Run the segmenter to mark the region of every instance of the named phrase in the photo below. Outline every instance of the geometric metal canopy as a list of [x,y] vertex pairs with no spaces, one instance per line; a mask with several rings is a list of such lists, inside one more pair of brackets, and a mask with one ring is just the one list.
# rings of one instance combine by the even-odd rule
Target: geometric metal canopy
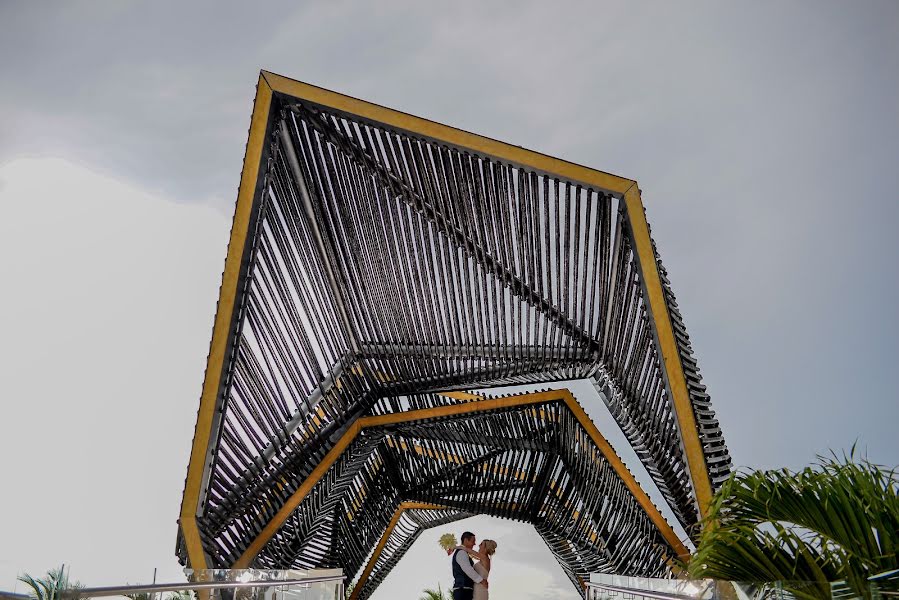
[[[568,575],[579,588],[591,572],[629,572],[661,577],[671,572],[672,559],[689,557],[687,550],[567,389],[490,399],[474,395],[427,398],[430,408],[409,410],[360,419],[354,441],[338,451],[342,463],[333,465],[334,476],[319,483],[303,500],[308,509],[291,513],[324,517],[343,494],[340,486],[351,486],[351,530],[335,532],[337,540],[398,538],[392,548],[377,548],[367,564],[377,568],[372,578],[366,567],[354,591],[354,598],[366,599],[423,528],[467,517],[475,512],[533,523]],[[341,564],[352,574],[360,569],[370,546],[339,543],[323,546],[332,556],[322,556],[314,544],[325,530],[324,525],[293,518],[293,523],[284,525],[256,560],[257,564],[287,564],[302,554],[306,562],[296,565]],[[386,519],[411,509],[407,531],[398,535]],[[436,515],[432,517],[415,516],[428,506]],[[356,461],[365,461],[372,469],[360,469]]]
[[[358,572],[374,541],[381,535],[398,506],[417,502],[441,510],[441,522],[467,517],[475,512],[533,523],[574,583],[580,585],[591,572],[626,572],[652,576],[668,575],[674,558],[688,558],[688,551],[568,391],[555,390],[491,399],[474,395],[434,395],[416,399],[417,408],[364,417],[356,421],[320,464],[322,477],[310,477],[290,498],[236,565],[313,567],[323,565],[340,565],[350,573]],[[366,598],[374,588],[374,581],[363,578],[357,586],[356,597]]]
[[[265,566],[270,568],[340,566],[353,575],[373,548],[382,547],[365,570],[376,575],[355,592],[365,598],[405,550],[391,531],[404,531],[406,540],[428,524],[484,512],[533,523],[574,583],[590,570],[654,576],[669,572],[670,559],[685,550],[571,395],[563,390],[496,400],[466,392],[504,385],[590,379],[679,522],[694,539],[713,492],[730,473],[730,457],[706,394],[674,296],[651,238],[637,183],[262,71],[258,87],[179,520],[178,556],[193,568]],[[396,516],[401,506],[413,506],[416,528]]]

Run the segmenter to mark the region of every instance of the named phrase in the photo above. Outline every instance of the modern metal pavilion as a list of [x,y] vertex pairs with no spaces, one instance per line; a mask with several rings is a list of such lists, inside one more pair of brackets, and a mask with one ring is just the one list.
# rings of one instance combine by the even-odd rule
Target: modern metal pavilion
[[688,550],[571,394],[561,389],[492,398],[483,391],[498,386],[590,379],[678,521],[694,539],[715,488],[729,475],[731,463],[671,288],[652,239],[636,182],[453,128],[262,71],[259,80],[179,521],[178,557],[193,568],[342,568],[349,576],[360,575],[353,597],[366,599],[424,529],[481,513],[532,523],[575,586],[593,571],[666,577]]

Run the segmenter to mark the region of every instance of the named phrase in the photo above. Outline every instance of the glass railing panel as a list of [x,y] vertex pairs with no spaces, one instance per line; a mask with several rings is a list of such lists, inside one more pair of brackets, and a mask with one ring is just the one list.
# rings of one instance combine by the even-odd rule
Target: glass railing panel
[[186,570],[189,581],[198,583],[219,582],[240,583],[285,581],[283,586],[256,586],[213,589],[210,594],[210,600],[343,600],[343,573],[341,569],[281,570],[239,569]]
[[590,583],[596,585],[598,589],[606,591],[608,595],[598,594],[595,600],[603,600],[607,598],[617,598],[621,600],[620,594],[626,592],[618,592],[618,596],[613,595],[617,589],[636,590],[663,595],[695,600],[712,600],[715,584],[714,580],[693,580],[646,578],[594,573],[590,577]]
[[724,581],[709,579],[694,580],[684,579],[662,579],[618,576],[605,574],[592,574],[586,595],[587,600],[798,600],[796,596],[788,590],[818,589],[813,595],[820,598],[822,587],[821,583],[803,582],[789,582],[788,586],[781,582],[762,584]]
[[837,600],[899,600],[899,569],[869,577],[865,593],[860,595],[843,581],[830,583],[817,581],[782,581],[767,583],[732,582],[708,579],[700,580],[643,578],[603,574],[591,574],[585,595],[586,600],[808,600],[814,598]]

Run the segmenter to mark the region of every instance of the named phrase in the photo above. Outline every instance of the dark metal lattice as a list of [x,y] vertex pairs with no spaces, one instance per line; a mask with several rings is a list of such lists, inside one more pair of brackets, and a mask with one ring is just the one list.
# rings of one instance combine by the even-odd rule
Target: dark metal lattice
[[[476,513],[534,523],[573,582],[579,586],[591,572],[610,572],[655,577],[669,574],[671,561],[677,556],[563,402],[557,401],[480,413],[421,420],[368,429],[346,450],[255,560],[264,569],[286,564],[298,568],[341,566],[348,573],[357,573],[401,502],[429,503],[458,511],[442,515],[451,520]],[[408,547],[404,541],[386,549],[379,558],[385,575]],[[361,591],[360,600],[366,599],[378,583],[369,579]]]
[[[432,392],[586,378],[592,381],[679,521],[693,535],[698,515],[675,416],[666,388],[651,320],[647,316],[639,269],[619,200],[603,191],[284,97],[269,125],[266,165],[249,235],[245,274],[240,290],[215,439],[197,519],[204,550],[214,566],[232,565],[358,417],[438,406],[448,400]],[[359,523],[350,526],[339,517],[349,506],[355,480],[335,476],[326,498],[305,501],[256,561],[270,567],[341,565],[350,573],[357,569],[400,498],[398,482],[410,485],[426,466],[410,458],[399,462],[386,434],[340,459],[342,472],[368,477],[364,496],[365,534],[351,543]],[[598,530],[596,542],[564,536],[572,524],[531,517],[545,506],[537,496],[530,500],[530,513],[507,513],[476,502],[460,503],[457,510],[501,515],[533,522],[572,579],[585,568],[650,573],[640,542],[611,540]],[[703,385],[671,288],[659,267],[709,473],[715,487],[730,473],[730,459]],[[439,427],[428,425],[428,442],[469,458],[470,438],[451,438],[468,425],[458,422],[438,440]],[[500,456],[511,456],[536,439],[543,423],[531,423]],[[571,490],[594,477],[588,471],[567,471]],[[617,546],[616,555],[596,558],[599,543]],[[433,496],[437,487],[415,493],[410,487],[407,498]],[[375,459],[395,466],[374,470]],[[634,511],[616,519],[641,519]],[[565,461],[561,447],[554,470]]]

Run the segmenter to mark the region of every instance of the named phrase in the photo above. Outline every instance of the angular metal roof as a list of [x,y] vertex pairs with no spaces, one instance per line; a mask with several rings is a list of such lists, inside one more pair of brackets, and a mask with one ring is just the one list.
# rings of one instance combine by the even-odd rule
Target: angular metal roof
[[[667,539],[655,507],[639,502],[640,487],[583,488],[594,475],[565,464],[571,502],[605,502],[600,512],[578,513],[579,541],[549,523],[544,505],[553,501],[551,487],[473,477],[472,486],[513,486],[454,505],[446,495],[420,493],[425,480],[442,491],[456,479],[437,480],[440,469],[389,443],[438,444],[421,433],[441,431],[440,453],[464,458],[467,473],[479,473],[477,464],[509,465],[525,456],[564,456],[566,445],[577,447],[592,423],[558,433],[555,423],[532,419],[509,435],[514,411],[380,431],[334,451],[364,420],[444,408],[448,392],[575,379],[591,379],[679,522],[693,535],[714,489],[729,475],[730,458],[701,379],[677,305],[650,235],[636,182],[263,72],[259,83],[182,506],[178,553],[191,566],[343,566],[351,576],[383,533],[399,504],[419,500],[466,513],[497,514],[488,499],[497,495],[519,505],[525,493],[530,513],[512,510],[502,516],[532,522],[572,575],[588,566],[630,574],[647,574],[662,563],[646,563],[642,544],[648,539]],[[393,478],[371,466],[378,459],[410,471]],[[627,541],[602,525],[610,520],[630,522]],[[349,527],[359,501],[366,505],[366,528]],[[310,523],[334,535],[309,539]],[[655,532],[634,533],[642,522],[654,524]],[[354,484],[337,484],[350,471]],[[600,558],[614,545],[615,558]],[[497,455],[486,460],[473,449]],[[574,399],[562,403],[572,412]]]

